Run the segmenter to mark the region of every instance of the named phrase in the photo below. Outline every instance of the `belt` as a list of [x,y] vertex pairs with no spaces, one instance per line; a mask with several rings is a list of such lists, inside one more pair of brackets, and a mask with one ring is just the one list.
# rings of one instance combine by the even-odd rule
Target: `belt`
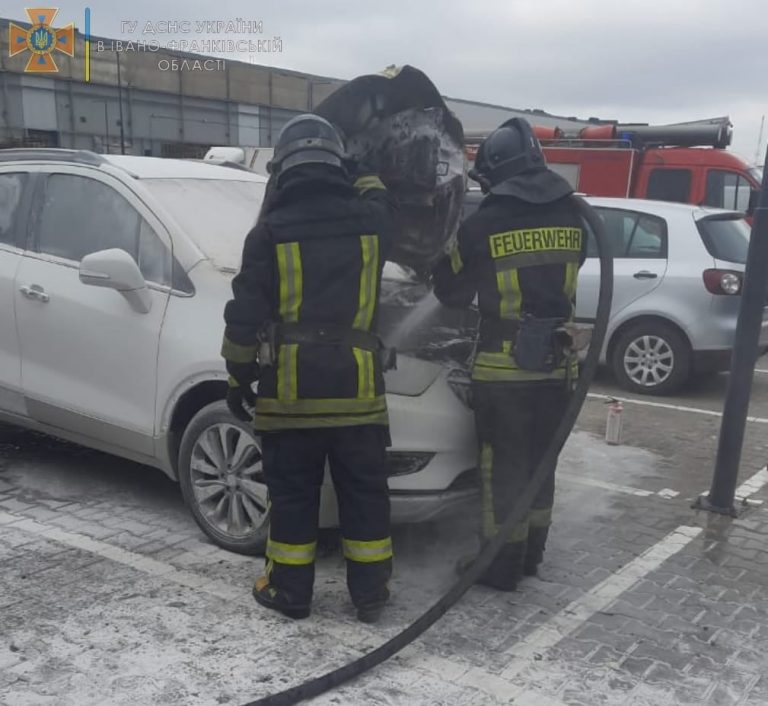
[[514,341],[520,328],[520,321],[517,319],[483,319],[480,324],[479,329],[479,337],[481,341],[493,342],[499,342],[503,340]]
[[343,345],[373,352],[381,351],[384,347],[382,341],[376,334],[347,326],[294,323],[282,323],[276,325],[276,344],[308,344],[331,345]]

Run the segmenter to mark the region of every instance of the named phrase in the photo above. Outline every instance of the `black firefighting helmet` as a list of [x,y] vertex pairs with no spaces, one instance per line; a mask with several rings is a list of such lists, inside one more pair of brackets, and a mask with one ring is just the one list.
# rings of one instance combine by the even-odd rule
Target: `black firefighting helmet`
[[330,122],[316,114],[301,114],[291,119],[283,128],[276,143],[272,160],[268,163],[267,167],[270,174],[277,177],[278,182],[287,171],[298,166],[308,164],[324,164],[344,170],[345,150],[343,140],[339,132]]
[[521,118],[511,118],[491,133],[480,145],[477,152],[474,168],[469,173],[469,177],[478,182],[484,192],[499,195],[510,195],[532,203],[545,203],[553,201],[573,192],[567,181],[548,168],[540,144],[528,122]]

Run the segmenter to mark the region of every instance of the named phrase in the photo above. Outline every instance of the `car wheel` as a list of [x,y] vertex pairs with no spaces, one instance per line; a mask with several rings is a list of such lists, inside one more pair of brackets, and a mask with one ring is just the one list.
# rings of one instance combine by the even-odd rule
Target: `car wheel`
[[233,417],[223,400],[205,406],[191,420],[184,432],[180,448],[178,474],[183,496],[197,523],[206,535],[218,545],[233,552],[250,555],[264,553],[268,531],[268,510],[267,489],[263,473],[260,443],[251,426]]
[[640,322],[631,326],[621,334],[614,347],[611,361],[614,374],[620,386],[630,391],[642,394],[653,395],[669,394],[677,390],[688,380],[691,370],[691,354],[689,345],[683,335],[671,326],[660,322]]

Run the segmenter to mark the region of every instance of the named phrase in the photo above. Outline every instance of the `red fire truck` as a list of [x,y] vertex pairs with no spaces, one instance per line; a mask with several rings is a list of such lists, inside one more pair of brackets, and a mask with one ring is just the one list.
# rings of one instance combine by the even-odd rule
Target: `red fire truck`
[[[745,162],[725,149],[731,142],[731,123],[726,117],[712,122],[662,126],[623,124],[594,124],[569,134],[558,128],[534,127],[550,167],[566,178],[578,192],[591,195],[642,198],[690,203],[750,212],[761,184],[762,176],[759,169],[749,167]],[[479,143],[485,135],[478,133],[466,133],[467,157],[472,162]]]

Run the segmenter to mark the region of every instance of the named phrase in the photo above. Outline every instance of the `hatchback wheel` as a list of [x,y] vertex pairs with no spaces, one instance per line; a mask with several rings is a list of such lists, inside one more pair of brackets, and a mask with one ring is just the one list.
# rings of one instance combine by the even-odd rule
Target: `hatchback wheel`
[[641,322],[631,326],[622,333],[613,349],[611,364],[618,383],[627,390],[642,394],[653,395],[669,394],[677,390],[688,380],[691,370],[691,353],[687,340],[672,326],[659,322]]
[[216,544],[230,551],[251,555],[264,552],[268,530],[268,512],[267,489],[263,473],[260,443],[250,425],[234,418],[223,401],[207,405],[196,414],[185,430],[179,452],[179,480],[184,498],[198,525]]

